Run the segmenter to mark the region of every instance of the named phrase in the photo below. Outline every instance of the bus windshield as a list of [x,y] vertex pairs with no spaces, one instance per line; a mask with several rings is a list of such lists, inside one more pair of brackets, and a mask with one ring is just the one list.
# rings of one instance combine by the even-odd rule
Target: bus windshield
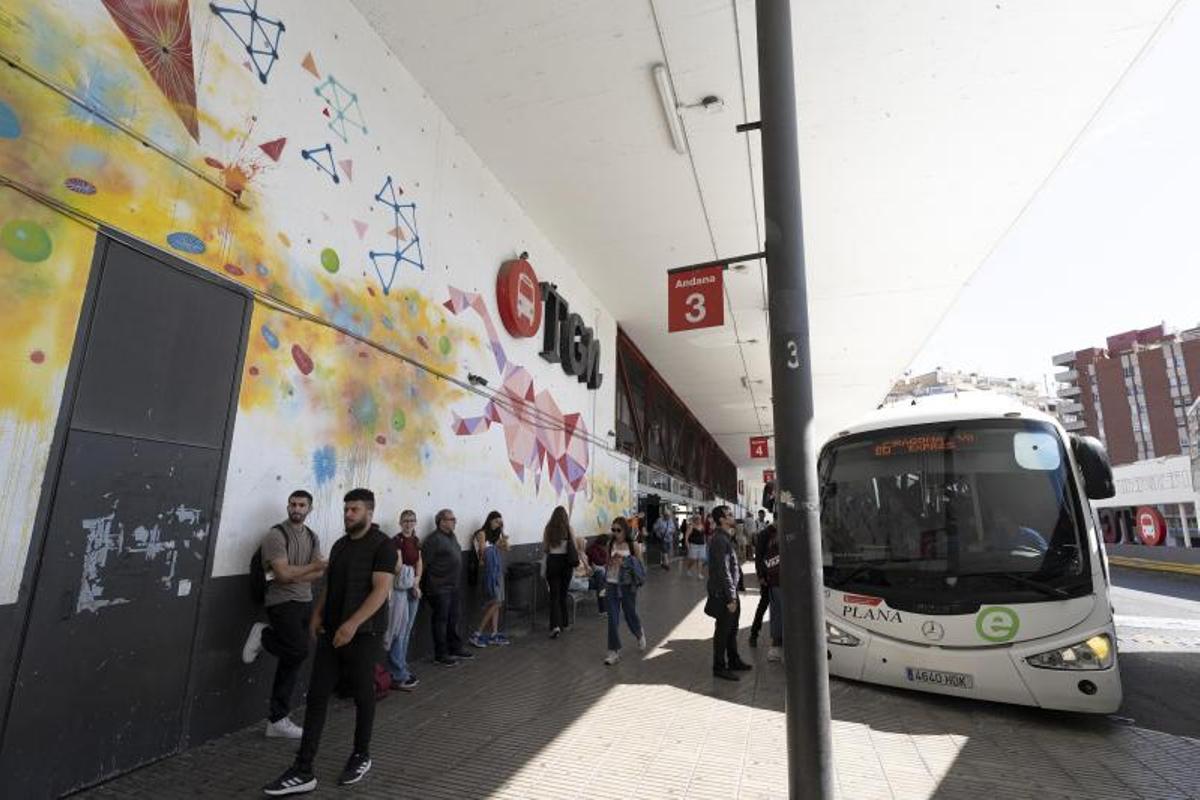
[[946,603],[945,613],[959,613],[952,606],[978,602],[1028,602],[1079,596],[1092,590],[1076,489],[1062,441],[1053,425],[1032,420],[1008,419],[931,424],[882,430],[845,437],[828,445],[820,458],[821,518],[826,586],[884,596],[890,604],[917,608]]

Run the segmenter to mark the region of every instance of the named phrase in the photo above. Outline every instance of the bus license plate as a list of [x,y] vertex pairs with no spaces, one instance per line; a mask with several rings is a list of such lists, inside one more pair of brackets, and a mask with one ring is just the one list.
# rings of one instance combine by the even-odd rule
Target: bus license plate
[[974,685],[973,677],[969,674],[908,667],[905,672],[909,682],[930,684],[947,688],[972,690]]

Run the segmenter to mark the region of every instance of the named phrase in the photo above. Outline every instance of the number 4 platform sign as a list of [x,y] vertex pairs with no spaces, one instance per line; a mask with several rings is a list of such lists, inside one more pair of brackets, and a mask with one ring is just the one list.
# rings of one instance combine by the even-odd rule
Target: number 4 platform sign
[[718,264],[690,269],[668,272],[668,332],[676,332],[724,325],[723,280],[724,264]]

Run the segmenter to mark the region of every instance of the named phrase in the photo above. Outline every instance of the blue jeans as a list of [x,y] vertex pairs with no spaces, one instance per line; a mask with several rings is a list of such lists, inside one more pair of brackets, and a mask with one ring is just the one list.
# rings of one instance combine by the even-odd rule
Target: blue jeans
[[[397,635],[393,641],[389,651],[389,671],[394,680],[402,682],[408,680],[411,674],[408,667],[407,658],[407,650],[413,627],[419,606],[419,598],[414,597],[408,592],[406,597],[400,600],[407,604],[407,616],[404,627]],[[396,598],[398,593],[394,593],[392,598]]]
[[636,598],[637,590],[633,586],[608,583],[607,587],[606,598],[608,610],[608,649],[612,651],[619,651],[621,647],[619,636],[620,618],[623,609],[627,625],[635,637],[640,637],[643,631],[636,607]]
[[783,611],[784,599],[782,587],[773,585],[770,589],[770,617],[769,621],[771,637],[773,646],[781,646],[783,642]]

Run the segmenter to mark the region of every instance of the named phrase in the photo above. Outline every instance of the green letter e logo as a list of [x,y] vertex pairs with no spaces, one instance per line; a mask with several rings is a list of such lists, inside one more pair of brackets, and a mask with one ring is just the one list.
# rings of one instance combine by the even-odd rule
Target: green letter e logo
[[991,606],[980,609],[976,621],[976,628],[979,635],[984,640],[995,643],[1000,643],[1009,641],[1015,637],[1019,628],[1019,618],[1015,611],[1009,608],[1000,606]]

